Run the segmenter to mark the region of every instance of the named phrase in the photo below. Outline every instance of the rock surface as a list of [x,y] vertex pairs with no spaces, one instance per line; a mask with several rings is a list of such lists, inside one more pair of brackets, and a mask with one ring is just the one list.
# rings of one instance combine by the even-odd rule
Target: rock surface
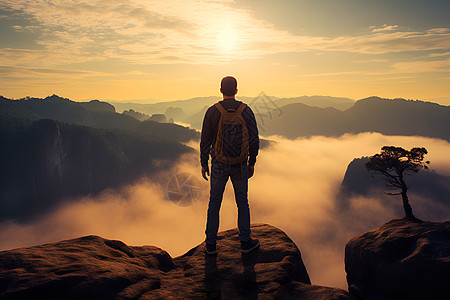
[[345,262],[349,292],[356,297],[363,299],[450,299],[450,222],[425,222],[421,223],[408,221],[404,219],[391,221],[376,229],[354,238],[347,245],[345,251]]
[[253,225],[252,230],[253,236],[260,239],[261,247],[250,254],[242,255],[239,248],[238,231],[234,229],[219,233],[218,248],[218,256],[209,256],[204,253],[204,244],[200,244],[183,255],[173,259],[163,250],[153,246],[133,247],[116,240],[109,240],[96,236],[89,236],[43,245],[0,252],[0,299],[178,299],[183,298],[238,299],[275,299],[350,299],[348,292],[338,289],[311,285],[307,271],[302,261],[300,252],[294,242],[282,231],[269,225]]

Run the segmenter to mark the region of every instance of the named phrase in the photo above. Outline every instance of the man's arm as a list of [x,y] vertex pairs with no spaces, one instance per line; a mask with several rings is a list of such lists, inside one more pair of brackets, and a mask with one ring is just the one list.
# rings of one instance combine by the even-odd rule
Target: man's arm
[[247,128],[249,133],[249,160],[248,162],[249,166],[254,166],[256,162],[256,156],[258,155],[259,147],[259,137],[257,125],[255,117],[253,112],[250,107],[248,107],[247,120],[246,119],[247,124]]
[[203,122],[201,134],[200,149],[200,158],[202,169],[202,176],[207,180],[205,174],[206,172],[209,176],[209,170],[208,165],[209,157],[211,146],[213,140],[213,136],[211,123],[210,116],[211,112],[211,108],[210,107],[205,114]]

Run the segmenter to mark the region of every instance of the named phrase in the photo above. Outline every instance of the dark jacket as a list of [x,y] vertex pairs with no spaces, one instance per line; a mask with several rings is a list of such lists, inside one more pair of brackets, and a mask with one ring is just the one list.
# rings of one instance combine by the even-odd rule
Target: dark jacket
[[[215,161],[214,151],[214,147],[217,135],[219,121],[221,114],[219,110],[213,105],[206,111],[202,127],[200,147],[200,151],[201,167],[207,167],[208,165],[209,156],[211,153],[212,161]],[[241,114],[246,122],[247,128],[249,135],[249,155],[248,164],[253,167],[255,164],[259,149],[259,141],[257,125],[254,114],[248,105]],[[237,109],[242,102],[234,99],[225,99],[219,102],[225,109]]]

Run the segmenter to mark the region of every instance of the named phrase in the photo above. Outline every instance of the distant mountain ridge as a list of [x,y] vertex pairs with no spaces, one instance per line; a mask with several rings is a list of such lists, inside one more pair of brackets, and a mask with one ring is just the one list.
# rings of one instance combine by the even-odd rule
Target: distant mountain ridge
[[[297,101],[309,102],[318,101],[325,105],[331,101],[348,105],[352,99],[318,96],[311,97],[283,98],[268,97],[263,101],[248,99],[257,119],[261,135],[281,135],[289,138],[306,137],[315,135],[332,136],[339,136],[346,133],[377,132],[388,135],[414,135],[438,138],[450,141],[450,106],[444,106],[434,103],[416,100],[394,99],[385,99],[377,97],[371,97],[357,101],[349,108],[343,111],[333,107],[321,107],[308,105]],[[25,117],[30,119],[49,118],[64,122],[88,126],[96,128],[114,128],[125,129],[143,133],[152,133],[172,138],[178,141],[185,141],[199,138],[199,133],[182,126],[146,121],[142,122],[128,115],[116,113],[113,105],[95,100],[89,102],[79,103],[54,95],[44,99],[12,100],[0,97],[0,115],[8,117]],[[152,107],[174,115],[175,121],[192,124],[190,125],[200,131],[206,109],[220,98],[216,97],[202,97],[185,100],[152,104],[142,104],[143,107]],[[189,115],[185,110],[195,113]],[[268,106],[264,101],[272,102]],[[142,114],[143,111],[134,110]]]
[[357,101],[352,107],[342,111],[332,108],[320,108],[308,106],[304,104],[295,103],[280,107],[281,115],[273,109],[274,118],[265,118],[263,134],[268,135],[282,135],[292,139],[316,135],[331,136],[338,136],[348,133],[377,132],[388,135],[402,135],[411,136],[415,135],[428,137],[439,138],[450,141],[450,107],[428,102],[416,100],[394,99],[384,99],[377,97],[371,97]]
[[168,108],[180,108],[188,115],[194,114],[200,110],[203,106],[207,105],[209,106],[221,99],[219,96],[211,96],[207,97],[197,97],[189,99],[183,100],[166,101],[148,104],[143,103],[127,102],[116,102],[112,101],[108,102],[115,106],[117,111],[122,111],[128,109],[132,109],[136,111],[150,115],[157,113],[165,113]]
[[194,130],[181,126],[175,124],[161,123],[153,121],[140,121],[135,118],[125,114],[120,114],[116,112],[114,106],[108,103],[95,100],[88,102],[76,102],[56,95],[52,95],[43,99],[38,98],[34,98],[15,100],[0,97],[0,117],[7,119],[15,118],[31,120],[46,119],[51,119],[66,123],[105,129],[122,129],[145,135],[151,134],[180,142],[187,142],[190,140],[199,138],[199,133]]
[[[261,135],[281,135],[291,139],[316,135],[329,136],[338,136],[348,133],[355,134],[365,132],[377,132],[388,135],[422,136],[442,139],[450,141],[450,107],[418,100],[392,99],[385,99],[375,96],[355,101],[348,98],[344,98],[321,96],[306,96],[291,98],[280,98],[264,95],[257,98],[235,97],[245,102],[251,107],[255,114]],[[177,110],[181,113],[174,118],[176,122],[189,123],[192,127],[200,131],[206,109],[215,102],[219,101],[220,97],[200,97],[184,100],[151,104],[120,104],[122,108],[142,109],[141,113],[162,113]]]
[[274,101],[279,107],[294,103],[301,103],[306,105],[315,107],[326,108],[331,107],[340,110],[344,110],[349,108],[355,104],[355,100],[348,98],[342,97],[320,96],[314,95],[316,96],[306,96],[287,98],[282,98],[274,100]]
[[[163,101],[155,103],[143,103],[131,102],[105,101],[115,106],[118,111],[122,111],[130,108],[142,112],[149,114],[158,113],[164,113],[165,110],[170,107],[179,107],[187,114],[193,114],[206,105],[210,106],[222,99],[220,96],[208,96],[206,97],[196,97],[183,100]],[[281,106],[292,103],[303,103],[311,106],[324,107],[334,107],[338,109],[345,109],[350,107],[355,103],[354,99],[343,97],[321,96],[319,95],[282,98],[274,96],[267,96],[263,94],[256,97],[241,96],[237,94],[235,99],[249,103],[253,102],[262,95]]]
[[[223,99],[218,96],[211,96],[209,97],[199,97],[183,100],[168,101],[149,104],[134,103],[132,102],[124,103],[111,101],[110,103],[119,111],[123,111],[131,109],[148,115],[157,114],[166,114],[167,118],[173,117],[173,120],[189,124],[194,128],[200,130],[206,108]],[[293,103],[302,103],[310,106],[323,108],[330,107],[343,110],[352,106],[356,102],[353,99],[340,97],[320,96],[305,96],[290,98],[280,98],[273,96],[267,96],[262,94],[257,97],[242,97],[237,94],[236,99],[246,103],[251,106],[261,104],[265,101],[270,101],[270,107],[278,107]],[[178,116],[170,115],[169,111],[179,109]]]

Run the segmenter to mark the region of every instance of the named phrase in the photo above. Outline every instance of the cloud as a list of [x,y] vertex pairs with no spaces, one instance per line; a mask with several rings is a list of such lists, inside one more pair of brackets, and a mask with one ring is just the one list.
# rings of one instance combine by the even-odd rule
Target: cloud
[[[26,67],[43,68],[56,67],[63,64],[66,65],[69,61],[72,63],[79,63],[96,60],[102,60],[106,58],[100,53],[90,52],[80,56],[80,52],[76,45],[72,45],[71,41],[66,43],[59,41],[47,46],[46,44],[45,49],[34,50],[36,49],[22,49],[6,48],[0,49],[0,58],[2,62],[2,66],[19,67]],[[75,47],[66,51],[65,47],[71,45]],[[55,33],[55,35],[62,37],[59,33]]]
[[[166,195],[166,184],[172,176],[184,172],[199,174],[199,168],[194,161],[198,156],[186,155],[179,161],[177,166],[172,169],[159,173],[157,178],[143,179],[133,185],[113,190],[107,190],[95,197],[81,197],[57,208],[52,212],[36,221],[29,224],[18,224],[11,222],[0,224],[0,249],[4,249],[57,241],[83,235],[94,234],[113,239],[118,238],[131,245],[154,245],[170,251],[172,255],[178,255],[203,241],[204,232],[198,229],[204,227],[207,193],[203,193],[202,198],[196,206],[188,207],[179,207],[167,200]],[[205,191],[208,187],[207,182],[202,182]],[[22,238],[17,238],[19,233]]]
[[402,62],[395,63],[391,66],[395,72],[402,73],[411,73],[434,72],[450,72],[450,58],[444,60],[428,61],[422,61]]
[[[2,79],[0,86],[10,87],[14,83],[26,83],[29,85],[34,85],[38,86],[43,83],[50,81],[54,83],[63,82],[68,80],[72,81],[85,79],[88,78],[107,78],[115,78],[120,75],[94,71],[77,70],[54,68],[39,68],[0,66],[0,75]],[[127,72],[128,76],[132,75],[136,76],[140,74]]]
[[445,52],[443,53],[432,53],[428,55],[431,57],[436,57],[445,56],[449,56],[450,54],[450,52]]
[[[310,139],[287,140],[276,137],[269,137],[278,141],[278,144],[262,152],[255,169],[255,179],[250,182],[250,197],[253,201],[251,208],[257,211],[253,216],[255,222],[267,222],[287,231],[301,249],[307,267],[313,282],[317,283],[345,288],[343,257],[344,246],[350,238],[378,226],[392,218],[401,217],[394,214],[394,210],[382,203],[380,199],[369,199],[365,198],[353,199],[352,210],[347,219],[341,221],[336,213],[335,198],[348,164],[353,158],[377,154],[383,145],[398,145],[408,149],[420,145],[425,146],[428,150],[432,168],[443,174],[449,174],[450,168],[445,152],[449,150],[450,144],[440,140],[417,137],[386,136],[379,134],[366,133],[358,135],[346,135],[340,138],[314,137]],[[393,201],[392,205],[401,204]]]
[[[149,1],[139,0],[132,2],[96,0],[85,2],[70,0],[52,2],[41,0],[27,2],[16,0],[5,0],[3,6],[15,11],[21,11],[35,21],[40,29],[40,35],[35,37],[46,50],[47,56],[43,59],[33,60],[34,52],[24,52],[13,61],[6,61],[15,65],[25,66],[32,60],[35,66],[48,66],[59,65],[69,62],[100,60],[112,58],[138,64],[172,63],[176,62],[200,64],[221,64],[234,60],[243,60],[256,59],[270,54],[286,52],[323,51],[338,51],[371,54],[378,54],[407,51],[444,50],[450,47],[450,32],[448,28],[437,28],[419,32],[411,32],[399,31],[398,25],[384,25],[380,27],[371,27],[373,33],[364,35],[329,37],[298,35],[277,28],[269,22],[255,18],[250,10],[233,8],[232,1],[201,1],[197,0],[175,1]],[[228,49],[222,46],[228,42],[222,33],[226,26],[232,27],[233,34],[229,36],[235,40],[235,46]],[[24,30],[23,26],[15,25],[17,30]],[[27,30],[35,30],[31,27]]]
[[[254,177],[249,181],[249,201],[253,223],[269,223],[282,229],[291,237],[301,250],[304,261],[313,283],[346,288],[344,265],[344,247],[350,238],[396,217],[393,207],[399,205],[401,201],[393,201],[389,206],[374,198],[356,197],[350,200],[351,205],[345,219],[341,219],[336,210],[335,198],[348,164],[356,157],[372,155],[380,151],[382,145],[397,145],[408,149],[415,146],[425,146],[429,152],[428,158],[431,162],[431,167],[441,174],[450,175],[450,164],[448,160],[450,144],[442,140],[419,137],[387,136],[371,133],[355,135],[346,135],[339,138],[314,137],[306,139],[289,140],[274,136],[269,138],[278,142],[261,151],[256,164]],[[151,179],[143,179],[135,184],[120,189],[106,191],[97,197],[83,197],[74,202],[62,206],[30,224],[0,223],[0,250],[50,242],[91,234],[121,240],[130,245],[153,245],[165,249],[173,256],[181,255],[204,240],[207,204],[209,193],[209,182],[201,180],[203,189],[200,200],[192,207],[179,207],[167,201],[165,194],[168,180],[175,174],[187,171],[200,179],[200,168],[197,155],[182,157],[174,169],[166,171]],[[237,213],[232,186],[228,182],[222,205],[220,231],[237,227]],[[426,203],[426,199],[417,199],[410,195],[411,201]],[[432,216],[436,208],[428,207],[427,215]],[[198,144],[191,141],[190,145],[198,148]]]
[[450,33],[447,31],[440,31],[428,30],[423,32],[378,32],[373,34],[357,36],[344,36],[332,39],[324,39],[323,42],[317,45],[318,48],[322,47],[322,50],[328,50],[343,51],[355,53],[374,54],[381,54],[408,51],[426,51],[431,50],[446,49],[450,48]]
[[12,28],[19,32],[23,32],[27,31],[34,32],[37,30],[41,29],[41,26],[32,25],[24,26],[17,25],[13,25]]
[[[370,69],[366,70],[343,71],[337,72],[310,73],[302,75],[298,75],[304,78],[326,78],[328,79],[346,76],[357,76],[346,80],[358,81],[375,82],[388,81],[392,83],[411,82],[415,82],[417,79],[417,73],[444,72],[450,72],[450,59],[424,60],[415,60],[396,62],[392,60],[385,60],[382,59],[378,60],[367,60],[353,61],[357,63],[368,63],[372,62],[381,63],[388,63],[384,68],[373,70]],[[446,79],[445,77],[440,79]]]
[[442,34],[448,33],[450,32],[450,28],[435,28],[427,30],[427,32],[434,33],[444,33]]
[[374,26],[370,26],[370,29],[372,29],[372,32],[389,31],[397,30],[400,27],[397,25],[389,25],[385,24],[380,27]]

